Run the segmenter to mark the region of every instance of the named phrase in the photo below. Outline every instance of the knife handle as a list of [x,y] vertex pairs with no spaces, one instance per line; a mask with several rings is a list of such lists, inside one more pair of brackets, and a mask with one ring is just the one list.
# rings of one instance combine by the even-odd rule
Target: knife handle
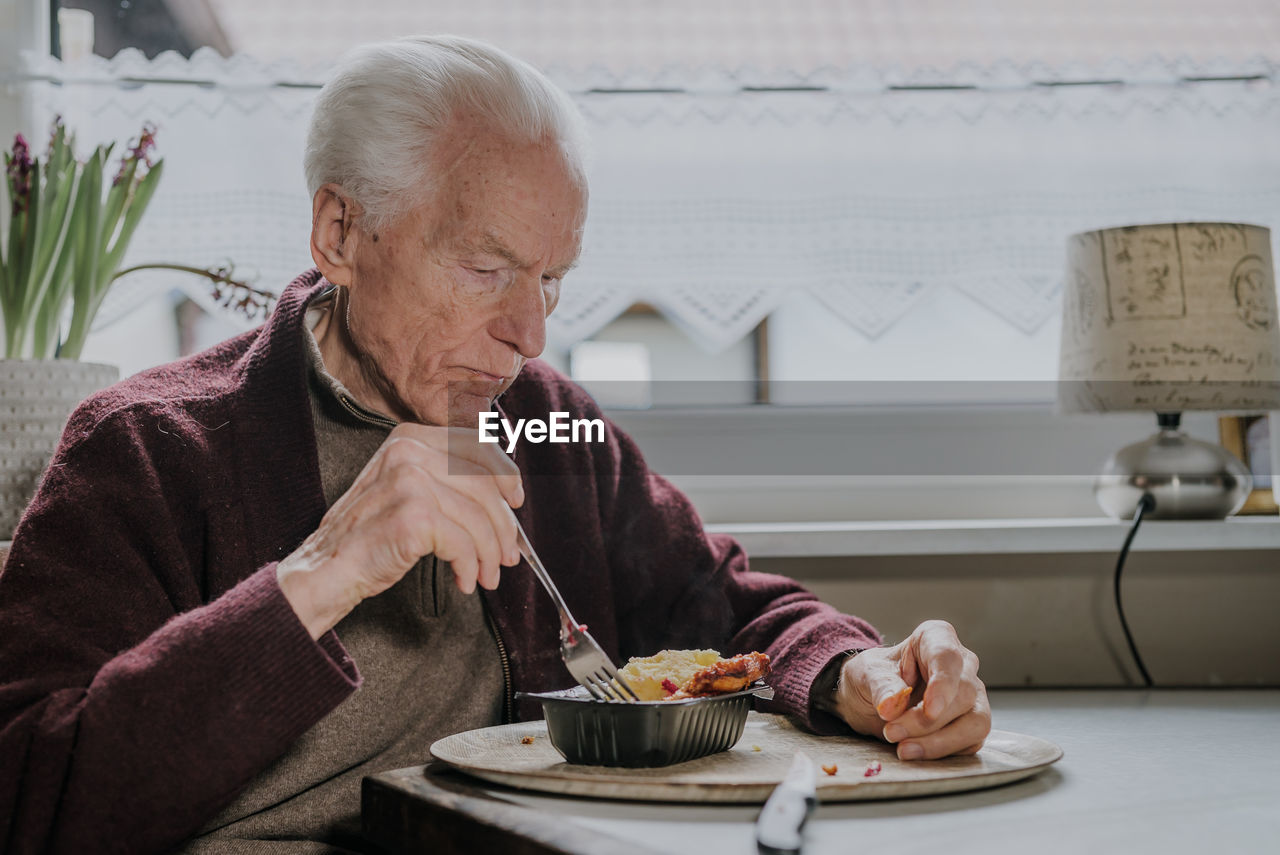
[[756,823],[756,835],[759,855],[793,855],[800,852],[802,843],[802,830],[816,804],[814,799],[794,788],[783,785],[777,788],[766,803]]

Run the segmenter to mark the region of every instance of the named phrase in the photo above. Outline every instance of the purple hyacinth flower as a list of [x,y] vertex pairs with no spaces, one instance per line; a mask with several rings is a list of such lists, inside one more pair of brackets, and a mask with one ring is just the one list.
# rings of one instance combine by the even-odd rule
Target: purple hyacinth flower
[[11,155],[8,159],[6,175],[9,182],[12,201],[12,214],[16,216],[26,211],[29,201],[34,163],[30,155],[30,148],[22,134],[16,134]]

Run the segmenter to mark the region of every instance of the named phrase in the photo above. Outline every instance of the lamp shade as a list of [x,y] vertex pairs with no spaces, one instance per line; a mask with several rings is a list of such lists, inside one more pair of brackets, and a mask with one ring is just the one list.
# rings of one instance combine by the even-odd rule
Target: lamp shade
[[1068,242],[1058,394],[1059,409],[1066,411],[1140,410],[1166,412],[1200,410],[1256,412],[1280,409],[1280,332],[1269,229],[1254,225],[1223,223],[1174,223],[1111,228],[1072,235]]

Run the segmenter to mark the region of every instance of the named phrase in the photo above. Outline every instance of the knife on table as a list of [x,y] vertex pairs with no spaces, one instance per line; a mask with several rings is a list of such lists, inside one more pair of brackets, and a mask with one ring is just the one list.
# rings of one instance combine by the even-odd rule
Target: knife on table
[[812,760],[802,752],[797,752],[784,780],[771,793],[760,814],[756,824],[756,839],[760,855],[790,855],[801,852],[803,827],[816,805],[816,770]]

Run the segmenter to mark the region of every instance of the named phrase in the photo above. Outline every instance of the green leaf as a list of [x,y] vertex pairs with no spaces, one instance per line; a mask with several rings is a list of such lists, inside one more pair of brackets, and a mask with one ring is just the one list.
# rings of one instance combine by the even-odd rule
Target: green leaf
[[[123,211],[131,193],[138,164],[137,160],[129,160],[126,165],[125,170],[120,180],[114,183],[107,192],[107,198],[102,219],[102,233],[98,239],[99,251],[105,253],[109,243],[117,231],[120,216]],[[102,150],[104,166],[108,165],[110,148]]]
[[97,277],[102,258],[101,250],[103,225],[102,220],[101,198],[103,178],[103,163],[96,152],[85,168],[86,183],[82,191],[86,194],[84,213],[81,225],[85,239],[79,263],[75,274],[77,294],[82,290],[90,290]]
[[[41,182],[33,178],[25,212],[15,219],[19,227],[18,242],[20,253],[18,270],[22,273],[25,289],[25,280],[29,276],[35,249],[35,242],[32,238],[36,230],[36,225],[39,221],[41,188]],[[34,161],[36,170],[38,171],[38,161]]]
[[41,201],[40,161],[33,158],[33,172],[27,211],[16,217],[11,225],[11,239],[16,235],[19,249],[16,286],[13,294],[11,307],[6,314],[6,350],[11,358],[21,355],[30,319],[27,309],[26,298],[35,278],[33,267],[42,212]]
[[101,251],[101,216],[104,149],[100,147],[84,166],[76,217],[76,228],[79,233],[76,243],[76,261],[72,272],[73,312],[68,338],[75,335],[85,336],[91,315],[92,297],[102,262]]
[[156,190],[163,172],[163,160],[159,160],[148,172],[127,199],[122,214],[118,232],[98,264],[96,274],[88,286],[79,281],[74,282],[76,292],[71,326],[60,350],[60,355],[74,359],[79,357],[93,320],[112,283],[134,233]]
[[73,151],[67,140],[65,127],[60,125],[56,130],[51,141],[49,157],[49,172],[59,171],[65,168],[74,157]]
[[57,257],[64,244],[73,208],[73,194],[77,181],[77,171],[65,164],[61,170],[50,170],[45,191],[46,202],[37,234],[37,247],[32,280],[23,301],[23,316],[32,316],[38,309],[48,291]]
[[[7,261],[9,253],[9,239],[7,234],[0,234],[0,309],[7,304],[12,271]],[[6,176],[5,180],[0,180],[0,187],[4,188],[0,196],[0,211],[9,212],[12,204],[9,183]]]
[[[4,288],[0,294],[3,304],[6,330],[16,327],[20,321],[20,304],[27,273],[23,267],[24,239],[28,219],[26,212],[10,216],[8,237],[6,243],[6,256],[4,262],[5,277]],[[5,187],[7,203],[11,211],[14,197],[9,178],[5,176],[3,183]],[[12,335],[6,335],[6,347],[12,339]],[[6,161],[12,160],[6,156]]]
[[[140,221],[157,189],[163,170],[164,160],[156,162],[138,185],[126,209],[118,236],[108,252],[104,269],[113,276],[123,258],[134,233]],[[111,279],[107,278],[103,284],[104,288],[109,286]]]
[[86,193],[77,192],[74,196],[67,233],[62,248],[57,254],[48,289],[36,318],[35,335],[32,342],[33,355],[39,358],[52,358],[57,356],[58,328],[71,295],[72,272],[80,252],[80,245],[86,240],[82,230],[74,226],[84,219],[83,212],[86,202],[93,204]]

